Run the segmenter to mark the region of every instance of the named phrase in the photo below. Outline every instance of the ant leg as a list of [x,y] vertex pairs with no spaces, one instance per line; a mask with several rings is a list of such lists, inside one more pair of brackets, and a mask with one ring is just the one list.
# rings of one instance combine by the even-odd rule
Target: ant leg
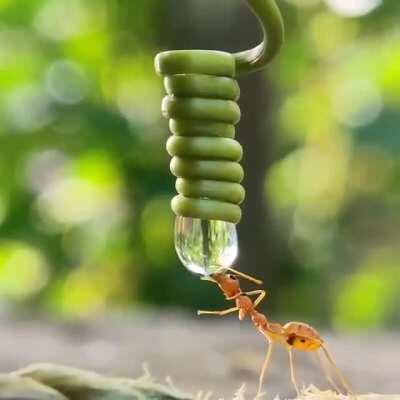
[[228,314],[239,310],[238,307],[234,307],[225,310],[217,311],[209,311],[199,310],[197,311],[197,315],[214,315],[223,316]]
[[290,371],[291,376],[291,380],[294,386],[298,397],[301,398],[302,398],[301,392],[298,386],[295,374],[294,365],[292,348],[288,348],[289,359]]
[[254,291],[246,292],[242,293],[249,296],[252,295],[259,295],[254,302],[254,307],[257,307],[265,297],[266,295],[266,291],[264,290],[256,290]]
[[262,367],[259,379],[258,391],[257,392],[257,398],[261,393],[262,387],[265,375],[266,372],[271,358],[273,347],[273,342],[269,342],[268,350]]
[[260,285],[263,283],[262,281],[248,275],[236,270],[232,268],[227,268],[227,270],[237,275],[238,276],[248,280],[258,285]]
[[323,359],[321,357],[317,349],[314,353],[318,366],[322,369],[327,380],[335,391],[340,394],[341,392],[340,388],[338,386],[335,382],[331,375],[329,370]]
[[334,361],[330,353],[325,346],[321,346],[322,349],[330,365],[333,369],[340,380],[343,386],[347,391],[351,398],[356,398],[355,394],[354,393],[349,384]]

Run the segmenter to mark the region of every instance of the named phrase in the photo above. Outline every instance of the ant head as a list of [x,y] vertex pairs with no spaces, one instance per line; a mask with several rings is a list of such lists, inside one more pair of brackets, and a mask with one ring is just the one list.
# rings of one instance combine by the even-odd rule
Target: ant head
[[224,292],[232,294],[232,293],[237,294],[240,290],[240,284],[239,280],[237,276],[233,274],[218,274],[218,275],[219,276],[215,277],[215,280]]
[[219,273],[217,274],[213,274],[211,279],[219,284],[223,284],[227,283],[238,282],[238,278],[235,275],[227,273],[228,274],[223,273]]

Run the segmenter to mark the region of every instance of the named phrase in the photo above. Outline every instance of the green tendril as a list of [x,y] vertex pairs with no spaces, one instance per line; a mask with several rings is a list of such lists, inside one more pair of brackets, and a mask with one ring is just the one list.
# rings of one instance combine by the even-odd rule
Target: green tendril
[[169,51],[158,54],[155,60],[156,71],[164,77],[164,84],[167,94],[162,103],[162,113],[169,121],[170,130],[173,134],[167,142],[167,151],[172,157],[170,168],[172,173],[177,177],[176,186],[178,194],[171,202],[173,211],[178,215],[209,220],[220,220],[235,223],[239,222],[242,214],[239,205],[244,199],[245,192],[240,184],[244,176],[243,170],[239,163],[242,156],[242,147],[235,139],[235,126],[240,118],[240,110],[236,102],[239,97],[240,89],[235,79],[236,75],[254,71],[266,65],[278,52],[283,40],[283,29],[282,18],[274,0],[246,0],[249,6],[257,16],[263,28],[264,36],[263,42],[252,49],[233,54],[219,51],[195,50],[185,50]]
[[275,0],[246,0],[250,8],[258,19],[262,27],[264,37],[262,43],[255,47],[246,51],[240,52],[234,54],[237,74],[250,73],[265,67],[278,53],[284,41],[284,27],[282,17],[279,9],[276,4]]
[[203,219],[221,220],[236,223],[240,220],[241,212],[239,205],[244,199],[244,190],[240,184],[245,173],[239,163],[242,156],[242,146],[234,139],[235,131],[234,125],[240,120],[240,110],[235,101],[239,98],[239,86],[233,78],[235,71],[235,63],[234,56],[228,53],[213,51],[190,50],[163,52],[156,57],[156,68],[158,73],[165,76],[164,83],[167,94],[162,103],[162,114],[170,120],[170,127],[173,134],[167,141],[167,151],[172,157],[170,168],[172,173],[177,177],[176,187],[178,194],[172,201],[172,209],[178,215]]

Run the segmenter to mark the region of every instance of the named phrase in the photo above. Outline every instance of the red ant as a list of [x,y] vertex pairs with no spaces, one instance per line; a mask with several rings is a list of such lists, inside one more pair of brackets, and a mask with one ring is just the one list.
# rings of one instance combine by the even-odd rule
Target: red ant
[[[333,370],[344,388],[350,396],[354,398],[355,396],[348,383],[335,363],[331,355],[327,349],[322,338],[316,330],[307,324],[302,322],[289,322],[284,325],[269,322],[265,315],[256,310],[256,308],[266,296],[265,290],[258,290],[247,292],[242,291],[238,277],[244,278],[258,285],[262,284],[262,281],[228,267],[229,274],[225,273],[216,273],[201,279],[210,281],[217,284],[224,294],[226,300],[231,300],[235,302],[235,307],[219,311],[198,311],[198,315],[202,315],[206,314],[223,316],[233,312],[238,312],[239,320],[243,320],[248,315],[259,332],[265,336],[269,343],[268,350],[260,374],[257,396],[260,396],[264,379],[271,357],[274,343],[278,343],[284,346],[288,351],[291,380],[299,397],[301,397],[301,392],[298,386],[294,368],[293,353],[293,349],[301,351],[311,352],[315,352],[317,359],[321,366],[327,379],[337,392],[342,393],[331,377],[331,370]],[[328,364],[327,366],[317,350],[321,349]],[[259,296],[253,301],[249,296]]]

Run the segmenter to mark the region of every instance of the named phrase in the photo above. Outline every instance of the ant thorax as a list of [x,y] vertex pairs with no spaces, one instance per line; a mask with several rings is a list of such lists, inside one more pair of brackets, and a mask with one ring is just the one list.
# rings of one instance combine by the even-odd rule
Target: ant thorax
[[255,312],[253,303],[251,300],[248,296],[240,295],[236,300],[236,304],[239,310],[239,320],[243,320],[246,316]]

